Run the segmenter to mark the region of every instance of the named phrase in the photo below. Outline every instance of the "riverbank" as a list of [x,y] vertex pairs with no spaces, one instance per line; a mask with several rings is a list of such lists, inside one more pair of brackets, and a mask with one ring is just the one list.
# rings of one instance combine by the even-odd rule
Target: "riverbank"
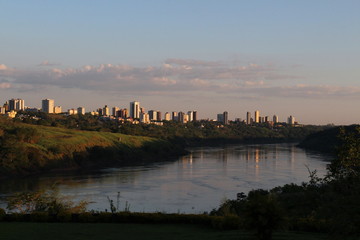
[[155,161],[158,157],[164,159],[185,154],[186,152],[182,146],[165,140],[149,137],[133,136],[117,133],[73,130],[62,128],[31,125],[7,121],[0,121],[0,177],[22,176],[38,174],[46,172],[70,169],[86,169],[108,167],[113,167],[125,164],[137,164]]

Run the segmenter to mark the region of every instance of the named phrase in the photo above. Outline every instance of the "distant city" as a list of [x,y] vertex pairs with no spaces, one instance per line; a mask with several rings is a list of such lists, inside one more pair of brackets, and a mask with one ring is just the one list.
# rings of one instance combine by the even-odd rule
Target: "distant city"
[[[11,118],[15,118],[19,111],[30,112],[44,112],[50,114],[75,115],[82,115],[89,114],[101,117],[126,122],[152,124],[162,125],[163,121],[174,121],[184,123],[196,121],[199,121],[197,111],[192,110],[185,112],[179,111],[165,112],[163,115],[161,111],[154,110],[150,110],[146,112],[144,108],[140,106],[140,102],[136,101],[130,102],[129,109],[125,108],[113,107],[111,109],[106,105],[94,111],[86,112],[84,107],[73,108],[63,111],[61,106],[55,106],[55,99],[43,99],[41,103],[42,108],[40,109],[25,106],[25,99],[14,99],[14,98],[5,102],[0,108],[0,114]],[[271,126],[280,123],[278,115],[273,115],[272,117],[260,115],[260,111],[256,110],[254,113],[254,117],[252,117],[251,112],[247,112],[245,119],[235,118],[233,122],[242,122],[249,125],[258,124],[267,124]],[[231,122],[228,117],[229,113],[225,111],[222,113],[217,114],[216,119],[200,119],[204,121],[216,121],[225,125]],[[291,125],[298,126],[299,124],[291,114],[284,123]]]

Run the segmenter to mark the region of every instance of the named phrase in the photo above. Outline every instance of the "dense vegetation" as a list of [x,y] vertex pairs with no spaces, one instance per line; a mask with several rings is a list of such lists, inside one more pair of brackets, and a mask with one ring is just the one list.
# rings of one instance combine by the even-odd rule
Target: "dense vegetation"
[[310,173],[310,182],[299,185],[289,184],[269,190],[253,190],[246,196],[243,194],[239,200],[229,200],[222,204],[219,209],[212,210],[212,214],[219,216],[233,215],[238,216],[245,220],[247,227],[256,229],[261,239],[271,239],[271,234],[273,230],[281,227],[286,227],[293,230],[314,231],[326,232],[346,236],[351,235],[360,236],[360,138],[360,127],[339,128],[339,139],[340,145],[337,152],[337,157],[328,167],[328,174],[323,178],[316,177],[316,171]]
[[66,168],[85,168],[97,166],[106,166],[127,163],[137,163],[151,159],[155,157],[168,156],[175,154],[183,153],[183,149],[167,141],[148,137],[131,136],[117,133],[82,131],[56,127],[36,126],[14,121],[4,118],[0,118],[0,176],[6,176],[30,174],[53,169]]
[[214,143],[218,144],[224,142],[247,142],[251,141],[264,142],[300,141],[310,134],[327,128],[323,126],[309,126],[295,127],[284,124],[279,124],[272,126],[265,124],[247,125],[240,122],[232,123],[228,125],[223,125],[217,122],[205,121],[190,122],[185,124],[172,121],[164,121],[162,127],[154,124],[133,124],[129,122],[120,122],[96,116],[86,115],[73,115],[67,116],[63,115],[49,114],[40,112],[34,113],[18,114],[18,121],[38,125],[53,126],[74,129],[94,131],[120,133],[130,135],[154,137],[189,145]]
[[336,154],[339,147],[344,143],[343,139],[338,136],[341,134],[341,131],[344,131],[348,132],[352,134],[356,134],[356,129],[359,125],[350,125],[352,126],[334,127],[325,129],[308,135],[298,146],[309,150],[319,151],[325,153],[332,154]]
[[[87,240],[110,239],[152,240],[161,240],[165,239],[178,240],[198,240],[202,239],[211,240],[217,240],[221,239],[226,240],[254,240],[253,234],[247,231],[241,230],[223,231],[197,225],[181,224],[128,224],[110,223],[104,224],[82,223],[63,223],[9,222],[0,223],[0,230],[1,234],[0,239],[23,240],[37,240],[41,239],[62,240]],[[280,232],[273,235],[275,240],[324,240],[329,238],[324,234],[319,234],[299,232]]]

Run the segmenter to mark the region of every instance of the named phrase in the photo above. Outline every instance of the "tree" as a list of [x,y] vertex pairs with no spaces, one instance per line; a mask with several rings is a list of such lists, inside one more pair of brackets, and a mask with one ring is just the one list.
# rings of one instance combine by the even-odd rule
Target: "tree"
[[256,230],[258,238],[261,240],[271,240],[273,231],[281,227],[283,223],[283,213],[281,208],[279,204],[274,195],[265,190],[260,189],[251,191],[245,201],[245,208],[244,213],[245,217],[245,221],[249,228]]
[[343,128],[340,129],[339,139],[340,137],[342,144],[338,149],[337,158],[332,161],[328,168],[328,178],[333,179],[338,179],[352,177],[360,177],[360,127],[356,126],[350,130],[346,130]]

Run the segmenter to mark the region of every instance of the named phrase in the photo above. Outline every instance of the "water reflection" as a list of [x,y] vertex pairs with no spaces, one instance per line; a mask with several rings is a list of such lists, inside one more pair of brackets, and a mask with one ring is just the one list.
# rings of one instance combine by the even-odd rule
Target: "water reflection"
[[60,190],[63,194],[73,196],[77,199],[86,199],[94,202],[89,207],[96,210],[103,210],[109,207],[105,196],[109,196],[115,199],[117,192],[121,192],[121,200],[123,204],[127,201],[131,204],[130,210],[135,211],[197,212],[208,211],[218,206],[222,198],[234,198],[237,192],[247,192],[252,189],[263,188],[267,189],[288,183],[300,183],[308,179],[307,165],[312,170],[317,169],[320,176],[325,173],[326,162],[324,156],[311,154],[297,148],[292,144],[265,144],[263,145],[230,145],[218,147],[203,147],[189,149],[190,153],[180,159],[148,165],[106,169],[94,172],[80,173],[76,172],[64,174],[53,174],[49,176],[7,180],[0,183],[0,190],[1,196],[7,196],[19,191],[34,191],[40,189],[45,189],[58,182]]

